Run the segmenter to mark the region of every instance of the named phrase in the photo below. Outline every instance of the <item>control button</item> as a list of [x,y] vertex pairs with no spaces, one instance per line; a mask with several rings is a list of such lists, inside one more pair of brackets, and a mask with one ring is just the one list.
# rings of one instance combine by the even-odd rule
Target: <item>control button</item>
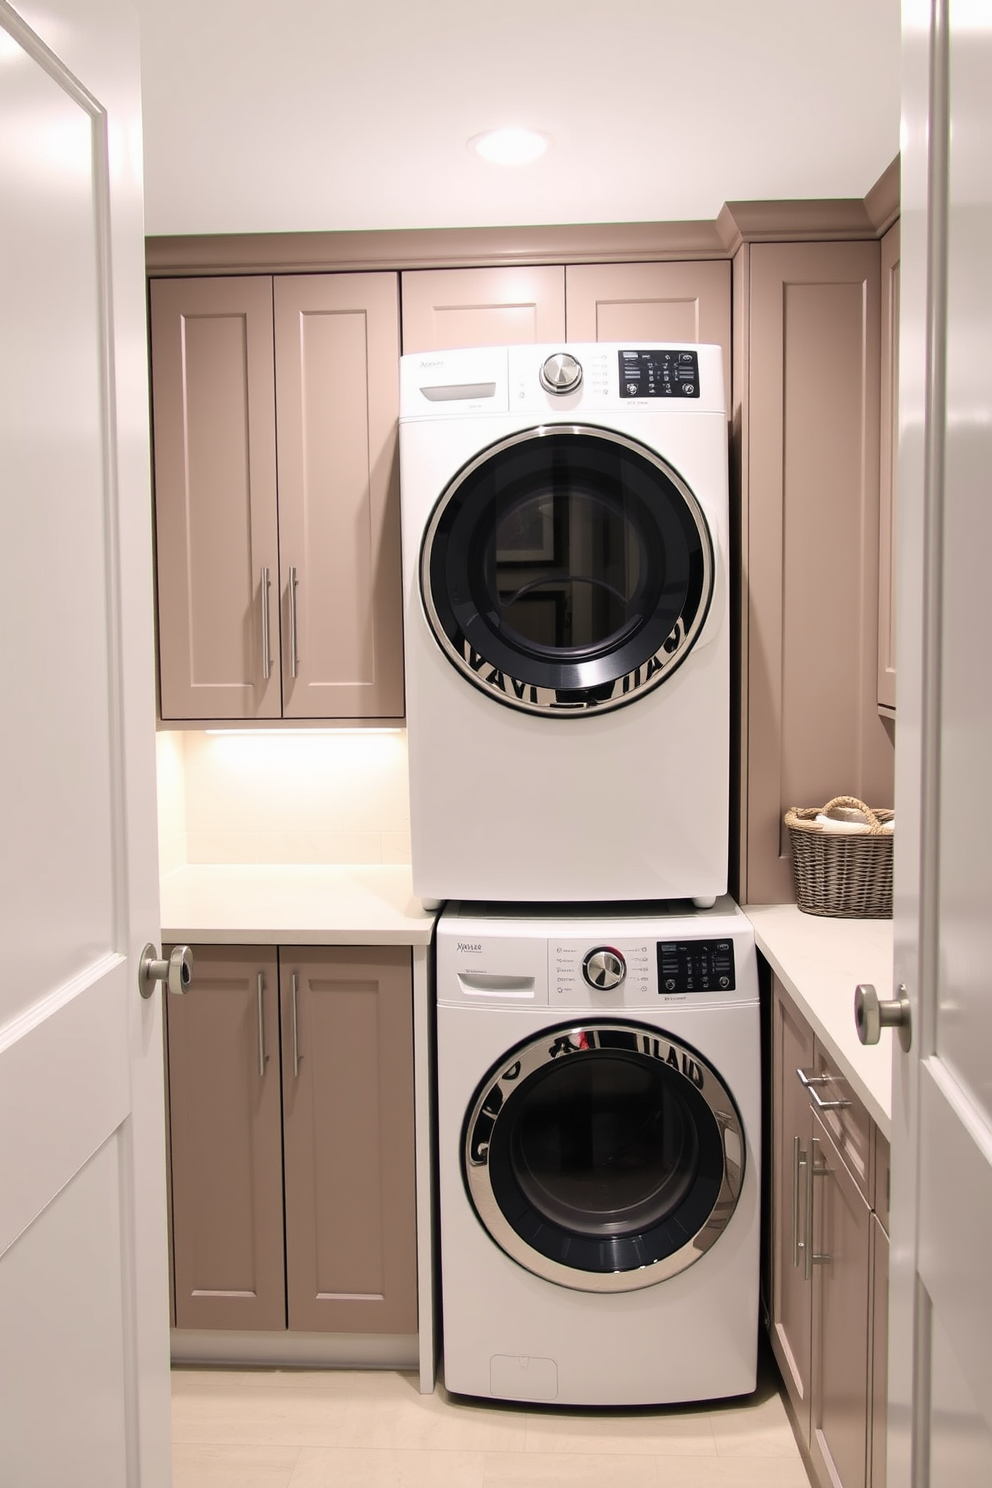
[[545,389],[553,394],[560,395],[575,391],[581,384],[583,375],[580,363],[568,353],[559,353],[547,358],[540,371],[540,382]]
[[620,984],[626,976],[626,964],[620,952],[608,947],[601,947],[589,952],[582,962],[583,975],[589,985],[600,990],[611,990]]
[[665,989],[668,991],[674,991],[677,985],[676,981],[672,977],[665,980]]

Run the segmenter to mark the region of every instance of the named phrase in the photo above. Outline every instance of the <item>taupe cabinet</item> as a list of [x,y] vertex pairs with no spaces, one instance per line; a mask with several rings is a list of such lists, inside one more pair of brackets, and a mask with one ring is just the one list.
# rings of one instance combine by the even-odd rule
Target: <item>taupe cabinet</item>
[[774,981],[772,1011],[772,1179],[771,1342],[784,1379],[795,1429],[818,1488],[884,1488],[888,1252],[887,1221],[888,1148],[857,1098],[844,1081],[781,985]]
[[194,989],[168,1009],[169,1107],[176,1326],[183,1328],[411,1334],[417,1332],[412,992],[410,951],[403,947],[279,948],[196,946]]
[[403,702],[396,420],[399,341],[398,283],[396,274],[372,273],[154,280],[150,287],[161,714],[164,720],[402,717]]
[[742,248],[738,271],[737,323],[745,353],[737,386],[743,506],[741,634],[745,658],[742,680],[741,902],[786,903],[794,898],[790,851],[782,816],[790,806],[819,806],[838,794],[855,794],[878,808],[892,805],[894,750],[877,702],[879,433],[880,429],[880,249],[878,241],[824,243],[759,243]]
[[534,267],[411,271],[403,274],[403,352],[441,350],[463,347],[558,341],[651,340],[719,344],[724,348],[726,389],[730,395],[731,275],[729,259],[684,262],[597,264]]

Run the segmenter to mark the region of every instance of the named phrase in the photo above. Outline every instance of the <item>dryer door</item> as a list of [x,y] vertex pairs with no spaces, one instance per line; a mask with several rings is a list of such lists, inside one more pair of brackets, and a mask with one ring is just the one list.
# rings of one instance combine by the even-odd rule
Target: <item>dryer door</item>
[[616,432],[586,425],[553,425],[526,430],[493,444],[464,466],[439,499],[426,530],[421,556],[421,588],[427,619],[445,655],[471,683],[504,705],[547,716],[607,710],[632,702],[667,679],[689,653],[705,620],[714,583],[714,555],[709,530],[696,498],[675,470],[646,446]]
[[553,1028],[511,1051],[478,1088],[463,1131],[462,1158],[466,1185],[480,1220],[501,1248],[530,1272],[574,1290],[616,1292],[649,1287],[691,1266],[717,1242],[734,1213],[743,1185],[746,1140],[737,1108],[720,1078],[696,1050],[642,1024],[597,1020]]

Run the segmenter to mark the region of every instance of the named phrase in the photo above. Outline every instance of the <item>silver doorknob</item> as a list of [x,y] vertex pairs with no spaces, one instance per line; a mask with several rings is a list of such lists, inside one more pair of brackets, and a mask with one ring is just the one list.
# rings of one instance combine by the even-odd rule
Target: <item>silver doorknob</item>
[[904,1052],[909,1052],[912,1040],[911,1009],[906,987],[900,984],[898,997],[890,1000],[879,999],[875,987],[869,984],[859,984],[856,989],[854,1009],[857,1032],[862,1045],[873,1045],[879,1042],[882,1028],[897,1028],[901,1046]]
[[151,998],[158,983],[162,982],[167,984],[169,992],[173,994],[186,994],[192,981],[194,964],[191,948],[187,945],[176,945],[167,959],[161,958],[152,943],[147,943],[143,950],[139,962],[139,990],[142,998]]

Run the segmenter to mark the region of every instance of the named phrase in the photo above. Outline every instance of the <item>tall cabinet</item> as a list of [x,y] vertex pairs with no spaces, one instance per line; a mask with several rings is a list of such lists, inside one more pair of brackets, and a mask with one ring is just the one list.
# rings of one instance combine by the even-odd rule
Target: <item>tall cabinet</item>
[[790,851],[782,816],[790,806],[817,806],[838,795],[855,794],[878,808],[892,805],[894,749],[877,709],[880,386],[880,249],[877,239],[852,242],[754,243],[741,250],[737,266],[736,326],[744,345],[735,393],[742,490],[740,624],[743,661],[741,685],[740,899],[750,903],[790,902],[794,896]]
[[374,273],[157,279],[150,289],[161,714],[164,720],[327,719],[401,718],[403,711],[397,449],[399,319],[397,275]]

